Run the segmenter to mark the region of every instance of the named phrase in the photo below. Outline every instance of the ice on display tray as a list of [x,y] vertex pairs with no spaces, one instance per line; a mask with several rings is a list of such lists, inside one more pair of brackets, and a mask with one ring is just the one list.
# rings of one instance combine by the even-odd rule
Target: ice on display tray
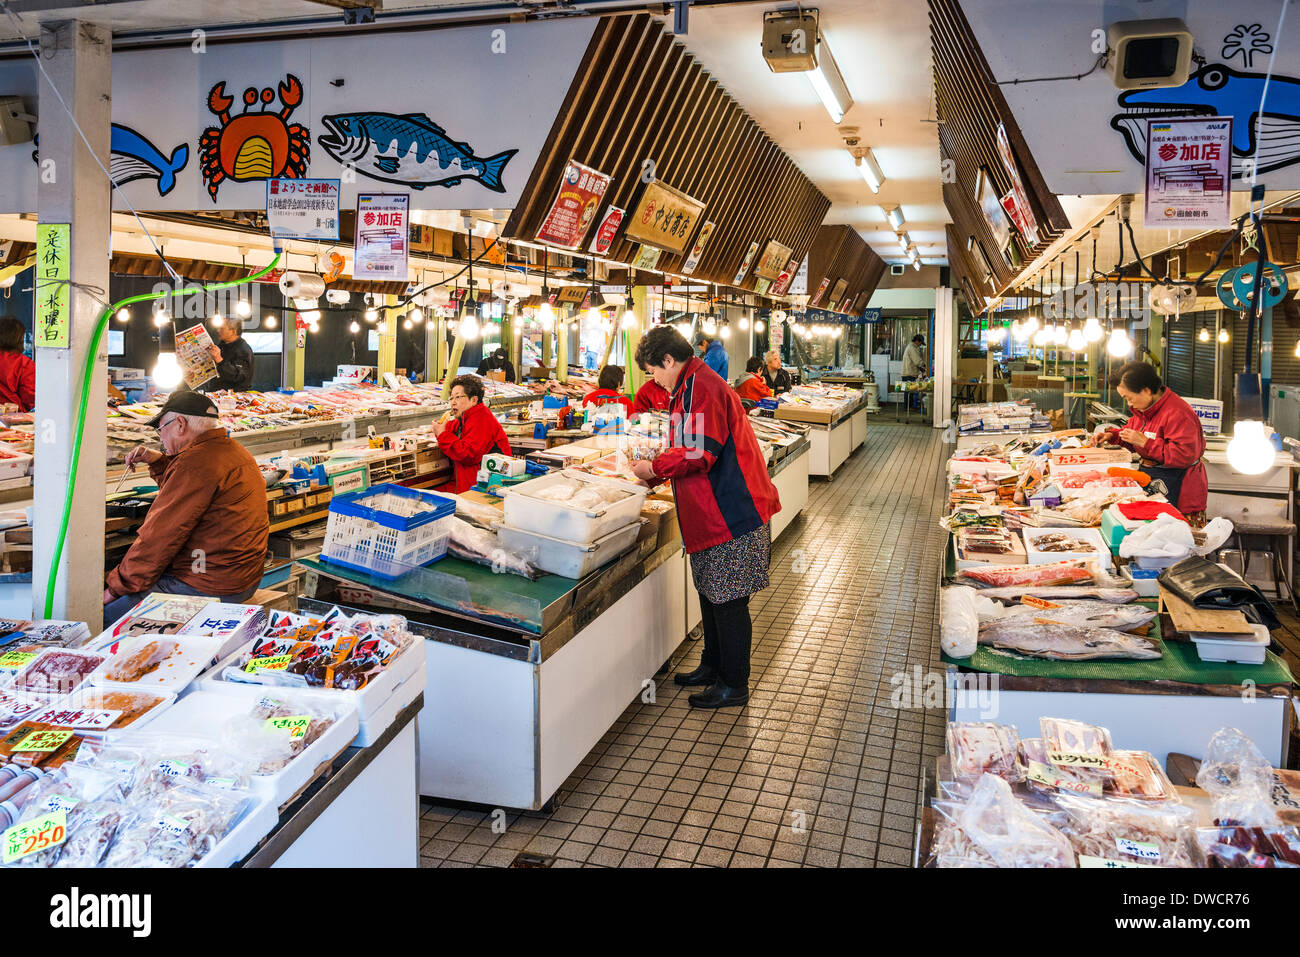
[[355,710],[358,726],[355,742],[358,746],[368,746],[384,732],[400,711],[424,691],[427,679],[423,643],[418,639],[393,658],[380,674],[358,690],[319,688],[301,689],[243,682],[229,679],[238,669],[240,659],[251,650],[253,643],[236,651],[195,682],[195,690],[252,697],[273,696],[282,690],[297,692],[304,690],[344,702]]
[[195,677],[212,664],[223,642],[222,638],[184,635],[137,635],[120,642],[116,653],[109,656],[92,672],[91,682],[99,687],[180,693]]
[[[260,696],[241,693],[219,685],[210,685],[183,698],[152,723],[149,732],[160,732],[210,740],[229,748],[237,747],[229,735],[233,721],[246,728],[255,721],[249,716],[263,698],[284,703],[283,711],[328,714],[333,720],[318,736],[276,771],[250,774],[251,790],[270,796],[276,809],[281,808],[318,776],[321,769],[352,744],[358,733],[358,715],[355,705],[337,693],[280,688],[262,688]],[[240,747],[242,753],[248,753],[248,748]]]
[[[632,523],[638,518],[648,490],[642,486],[607,478],[597,478],[577,470],[565,469],[556,473],[538,478],[506,491],[504,497],[505,523],[511,527],[573,542],[591,543],[620,527]],[[598,503],[588,503],[585,495],[577,505],[568,500],[547,497],[562,486],[575,486],[595,488],[610,496],[620,492],[623,496]],[[579,488],[577,495],[585,492],[586,488]]]
[[[1022,530],[1029,564],[1047,564],[1074,558],[1098,558],[1106,569],[1113,568],[1113,559],[1110,551],[1095,528],[1027,528]],[[1092,549],[1080,551],[1052,550],[1047,542],[1068,539],[1090,545]]]

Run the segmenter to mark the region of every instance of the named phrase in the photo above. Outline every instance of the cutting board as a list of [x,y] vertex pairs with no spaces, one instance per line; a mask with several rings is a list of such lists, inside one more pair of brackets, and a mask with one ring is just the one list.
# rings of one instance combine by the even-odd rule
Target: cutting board
[[1251,631],[1249,623],[1242,612],[1236,610],[1206,609],[1197,608],[1160,585],[1160,610],[1168,614],[1175,630],[1184,635],[1190,632],[1202,632],[1226,634],[1245,634]]

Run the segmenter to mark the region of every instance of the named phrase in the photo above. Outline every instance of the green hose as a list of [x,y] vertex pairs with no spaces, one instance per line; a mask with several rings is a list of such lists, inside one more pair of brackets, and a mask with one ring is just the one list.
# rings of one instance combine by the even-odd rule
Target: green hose
[[262,270],[240,279],[177,291],[143,294],[125,298],[108,307],[100,317],[93,332],[90,348],[87,353],[80,394],[69,475],[56,545],[53,554],[46,589],[44,617],[48,619],[53,615],[54,594],[62,552],[65,544],[78,469],[86,415],[89,389],[100,342],[111,318],[119,309],[133,303],[168,298],[179,298],[189,295],[233,287],[255,281],[273,270],[281,258],[281,253],[277,251],[274,259]]

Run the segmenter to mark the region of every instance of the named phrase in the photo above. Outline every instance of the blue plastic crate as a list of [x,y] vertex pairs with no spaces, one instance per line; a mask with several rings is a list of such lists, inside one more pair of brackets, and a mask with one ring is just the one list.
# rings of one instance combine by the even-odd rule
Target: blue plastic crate
[[361,491],[336,496],[331,500],[326,535],[321,555],[325,561],[392,579],[416,567],[430,564],[445,556],[456,500],[443,495],[390,483],[383,483]]

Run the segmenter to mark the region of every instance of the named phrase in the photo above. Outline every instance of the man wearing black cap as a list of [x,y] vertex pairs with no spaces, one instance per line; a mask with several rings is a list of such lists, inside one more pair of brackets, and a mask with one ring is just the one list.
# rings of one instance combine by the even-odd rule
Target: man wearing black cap
[[476,374],[481,377],[485,376],[490,372],[505,372],[505,381],[513,383],[517,381],[515,369],[504,348],[498,348],[489,355],[483,358],[476,370]]
[[158,430],[164,453],[137,445],[124,459],[129,470],[144,461],[160,490],[134,542],[118,566],[108,574],[104,593],[105,628],[150,592],[209,596],[234,603],[246,601],[256,590],[262,576],[268,536],[266,484],[252,455],[221,427],[216,406],[206,394],[186,391],[173,393],[149,424]]

